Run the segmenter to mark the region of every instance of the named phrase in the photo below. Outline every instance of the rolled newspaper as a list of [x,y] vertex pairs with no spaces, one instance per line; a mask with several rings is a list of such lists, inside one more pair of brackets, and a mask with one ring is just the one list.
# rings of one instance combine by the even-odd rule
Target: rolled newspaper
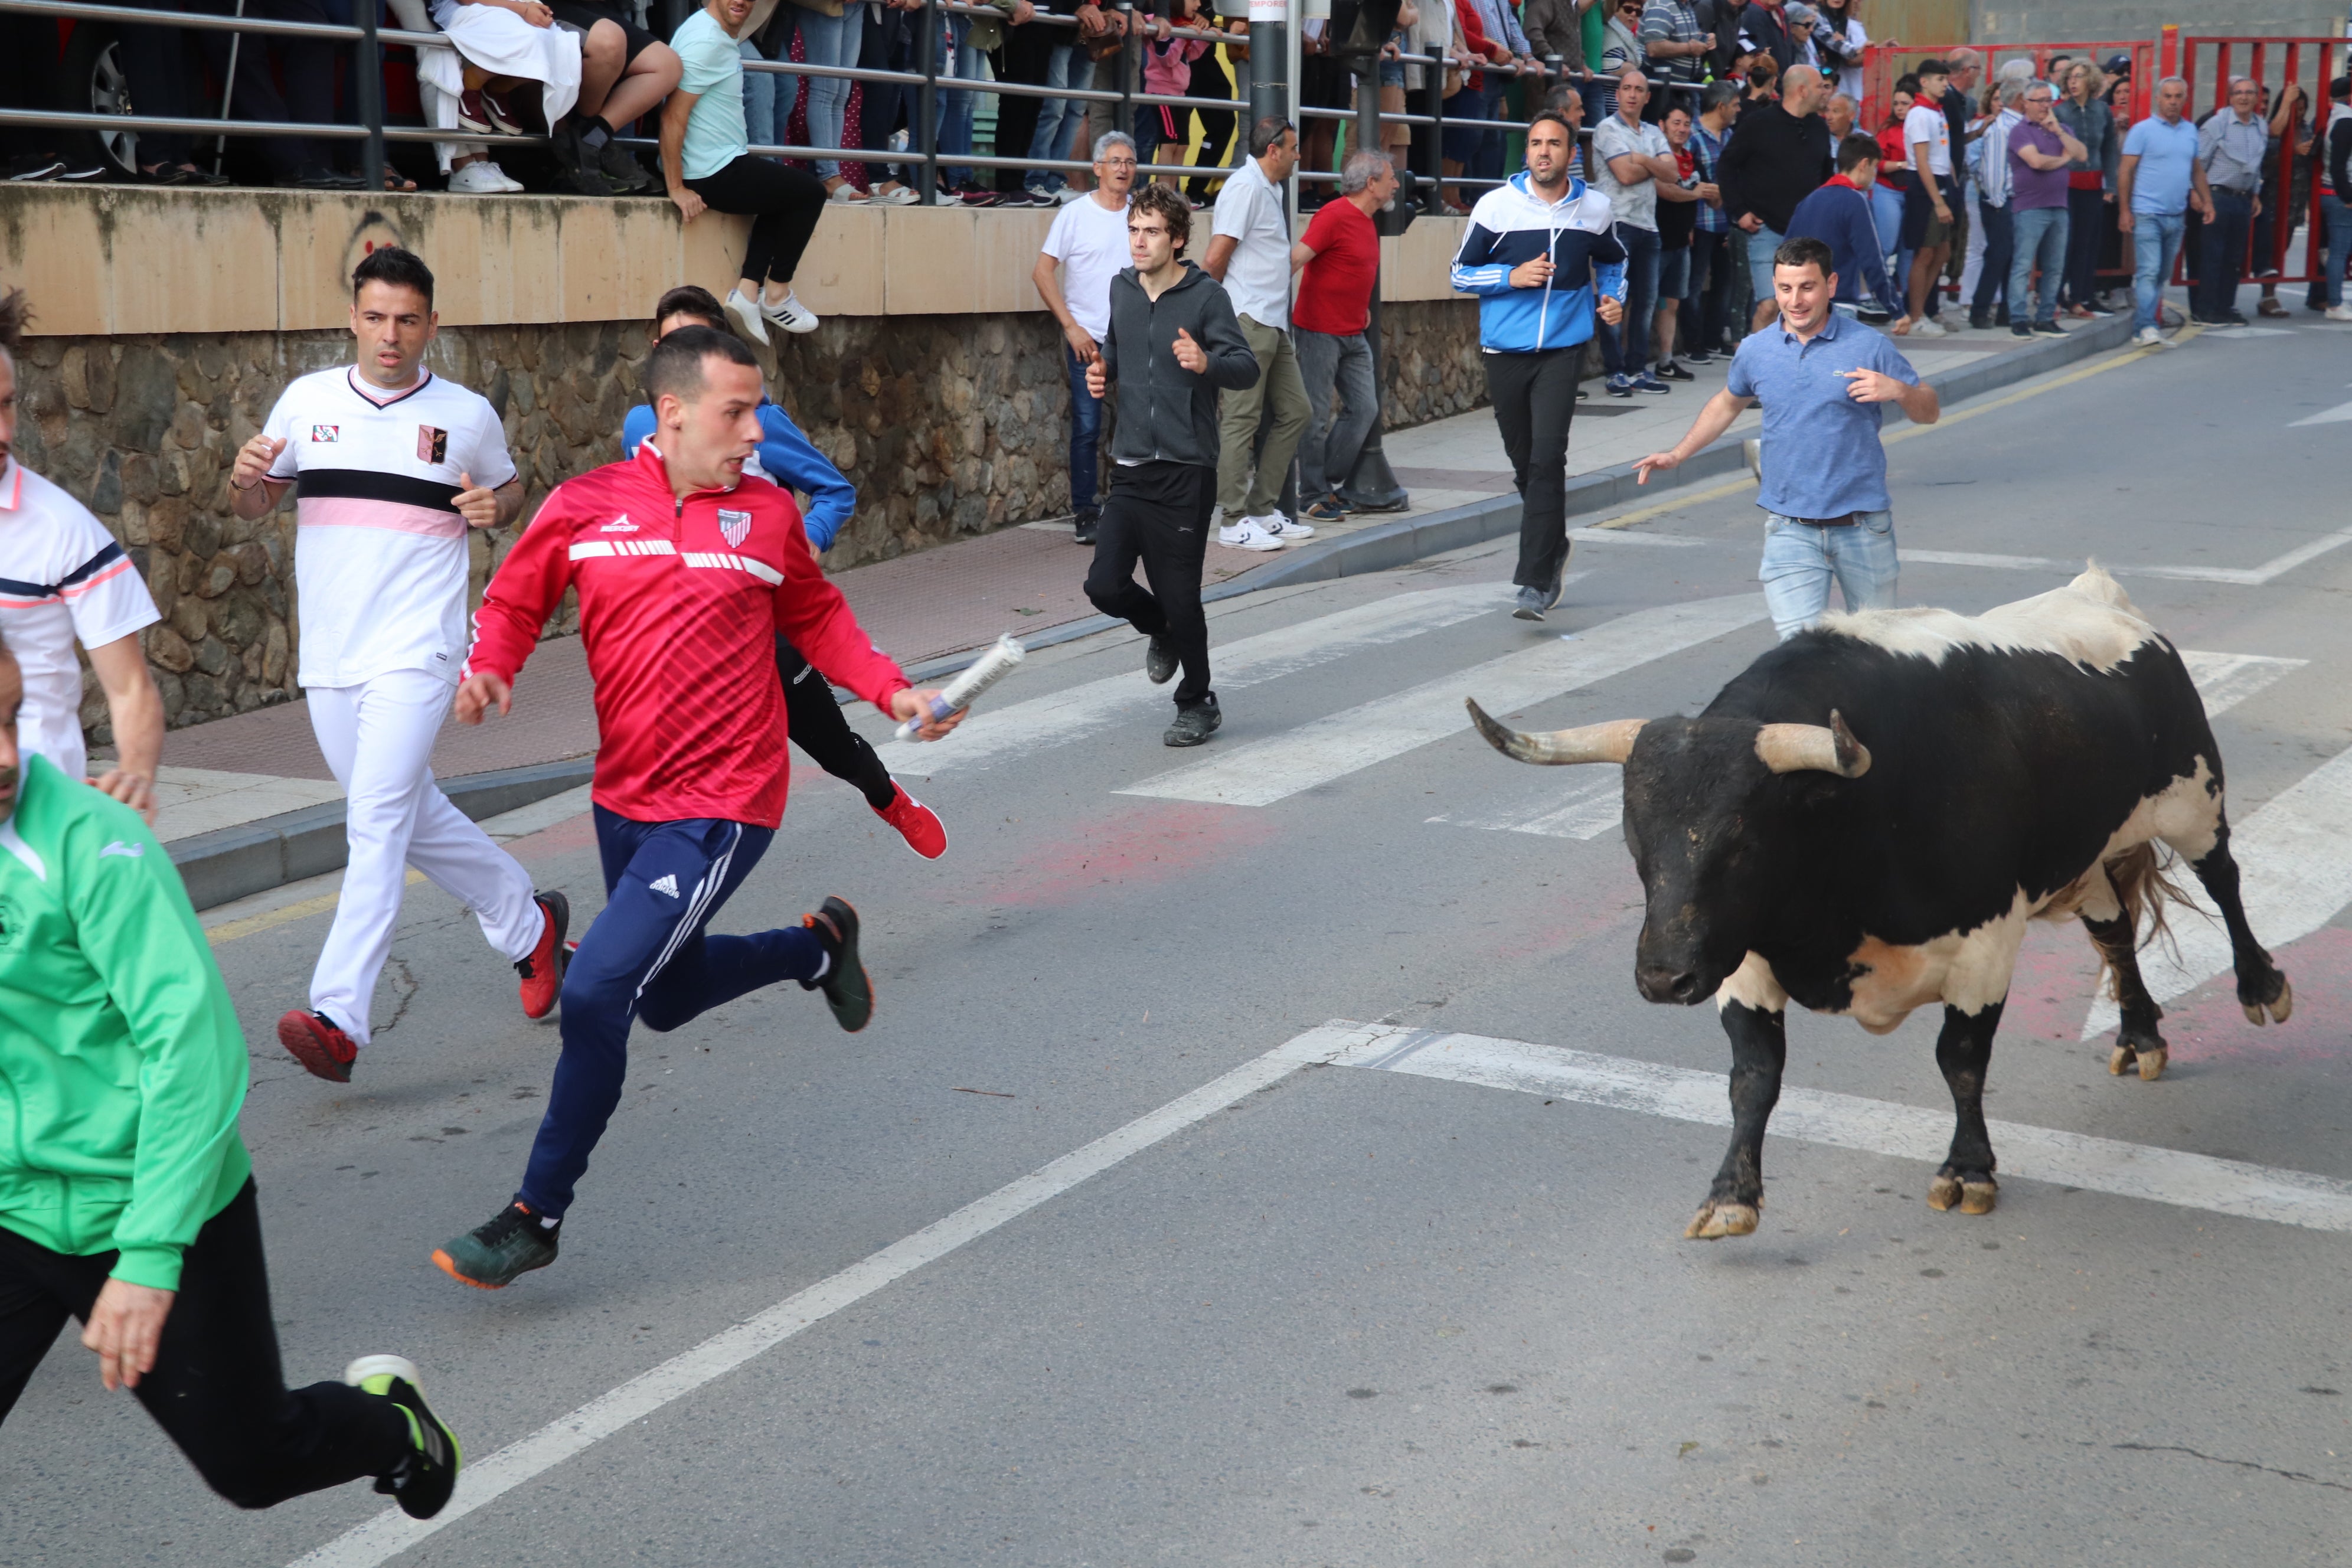
[[923,723],[939,721],[964,709],[1001,679],[1026,658],[1024,646],[1007,633],[1003,635],[971,665],[953,678],[933,701],[929,719],[911,719],[899,723],[895,737],[903,742],[913,738]]

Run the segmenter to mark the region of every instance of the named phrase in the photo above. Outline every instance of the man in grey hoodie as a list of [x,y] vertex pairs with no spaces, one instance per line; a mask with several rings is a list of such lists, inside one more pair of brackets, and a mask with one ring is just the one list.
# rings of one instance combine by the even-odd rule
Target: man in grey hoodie
[[[1150,638],[1145,668],[1153,683],[1164,683],[1183,669],[1174,694],[1178,717],[1162,739],[1171,748],[1201,744],[1220,726],[1222,715],[1210,685],[1207,631],[1201,602],[1201,582],[1220,453],[1217,392],[1255,385],[1260,371],[1225,291],[1212,276],[1181,256],[1190,234],[1192,206],[1175,187],[1155,184],[1139,187],[1127,217],[1133,266],[1118,273],[1110,287],[1111,325],[1087,374],[1088,392],[1101,399],[1111,383],[1118,384],[1118,418],[1111,444],[1115,470],[1086,585],[1089,599],[1106,615],[1127,620]],[[1139,559],[1150,588],[1132,580]]]

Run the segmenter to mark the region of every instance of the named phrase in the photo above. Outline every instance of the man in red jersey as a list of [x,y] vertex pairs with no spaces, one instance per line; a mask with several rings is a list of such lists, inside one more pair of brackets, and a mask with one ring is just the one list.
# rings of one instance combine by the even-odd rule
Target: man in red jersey
[[[557,487],[497,572],[477,617],[477,637],[455,704],[459,722],[478,723],[489,704],[509,711],[513,680],[566,589],[576,589],[601,736],[592,795],[608,898],[572,959],[562,984],[562,1051],[520,1191],[496,1217],[436,1250],[433,1261],[461,1282],[493,1289],[555,1259],[560,1225],[622,1090],[632,1020],[664,1032],[733,998],[788,979],[823,992],[840,1026],[854,1033],[871,1016],[872,990],[859,960],[857,913],[836,896],[796,927],[739,936],[706,936],[704,927],[759,860],[782,817],[788,780],[784,699],[772,649],[780,632],[824,675],[900,720],[929,714],[937,692],[914,690],[898,666],[877,650],[813,557],[791,494],[742,470],[761,438],[761,375],[749,350],[730,334],[698,325],[665,336],[648,355],[642,375],[658,426],[631,461],[605,466]],[[956,726],[961,715],[926,723],[920,733],[936,740]]]

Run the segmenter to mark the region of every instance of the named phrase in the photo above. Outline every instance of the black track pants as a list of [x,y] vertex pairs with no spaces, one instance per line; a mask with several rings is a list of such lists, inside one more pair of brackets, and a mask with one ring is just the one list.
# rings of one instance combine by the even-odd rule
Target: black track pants
[[873,747],[852,729],[826,679],[780,635],[775,641],[776,659],[786,699],[789,739],[827,773],[857,787],[875,809],[881,809],[895,798],[896,785]]
[[[1103,614],[1128,620],[1137,630],[1169,642],[1180,657],[1182,673],[1173,695],[1179,710],[1200,704],[1211,696],[1207,631],[1201,599],[1202,574],[1217,477],[1214,468],[1159,461],[1117,467],[1097,529],[1094,559],[1085,584],[1088,597]],[[1150,589],[1136,584],[1131,574],[1140,560]]]
[[1490,398],[1523,504],[1520,549],[1514,584],[1547,591],[1564,569],[1569,552],[1565,521],[1565,467],[1570,431],[1584,346],[1523,353],[1482,353]]

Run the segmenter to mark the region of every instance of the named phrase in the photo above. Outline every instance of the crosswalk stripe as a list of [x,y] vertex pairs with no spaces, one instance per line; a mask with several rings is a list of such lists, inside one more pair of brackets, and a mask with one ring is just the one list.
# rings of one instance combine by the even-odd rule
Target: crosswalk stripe
[[[1217,689],[1238,689],[1464,622],[1507,607],[1514,589],[1487,582],[1395,595],[1286,627],[1255,635],[1211,650]],[[1168,688],[1155,687],[1138,669],[1001,708],[979,707],[952,738],[943,742],[893,742],[877,749],[895,774],[930,776],[1079,738],[1127,711],[1168,702]]]
[[[1338,1066],[1394,1072],[1538,1095],[1712,1126],[1731,1125],[1726,1076],[1572,1049],[1462,1034],[1335,1021],[1285,1047]],[[2352,1183],[2322,1175],[1993,1119],[1987,1123],[2003,1175],[2330,1232],[2352,1232]],[[1951,1139],[1953,1113],[1784,1084],[1769,1125],[1770,1135],[1939,1165]]]
[[[1447,813],[1427,818],[1428,823],[1589,841],[1618,827],[1622,820],[1622,768],[1608,764],[1591,764],[1580,771],[1587,776],[1561,792],[1486,810]],[[2182,649],[2181,657],[2204,700],[2209,718],[2252,696],[2308,661],[2254,655]]]
[[1655,607],[1616,617],[1582,632],[1441,677],[1129,787],[1121,794],[1259,807],[1468,730],[1463,699],[1474,696],[1493,713],[1507,713],[1588,686],[1764,620],[1768,614],[1761,594],[1746,594]]

